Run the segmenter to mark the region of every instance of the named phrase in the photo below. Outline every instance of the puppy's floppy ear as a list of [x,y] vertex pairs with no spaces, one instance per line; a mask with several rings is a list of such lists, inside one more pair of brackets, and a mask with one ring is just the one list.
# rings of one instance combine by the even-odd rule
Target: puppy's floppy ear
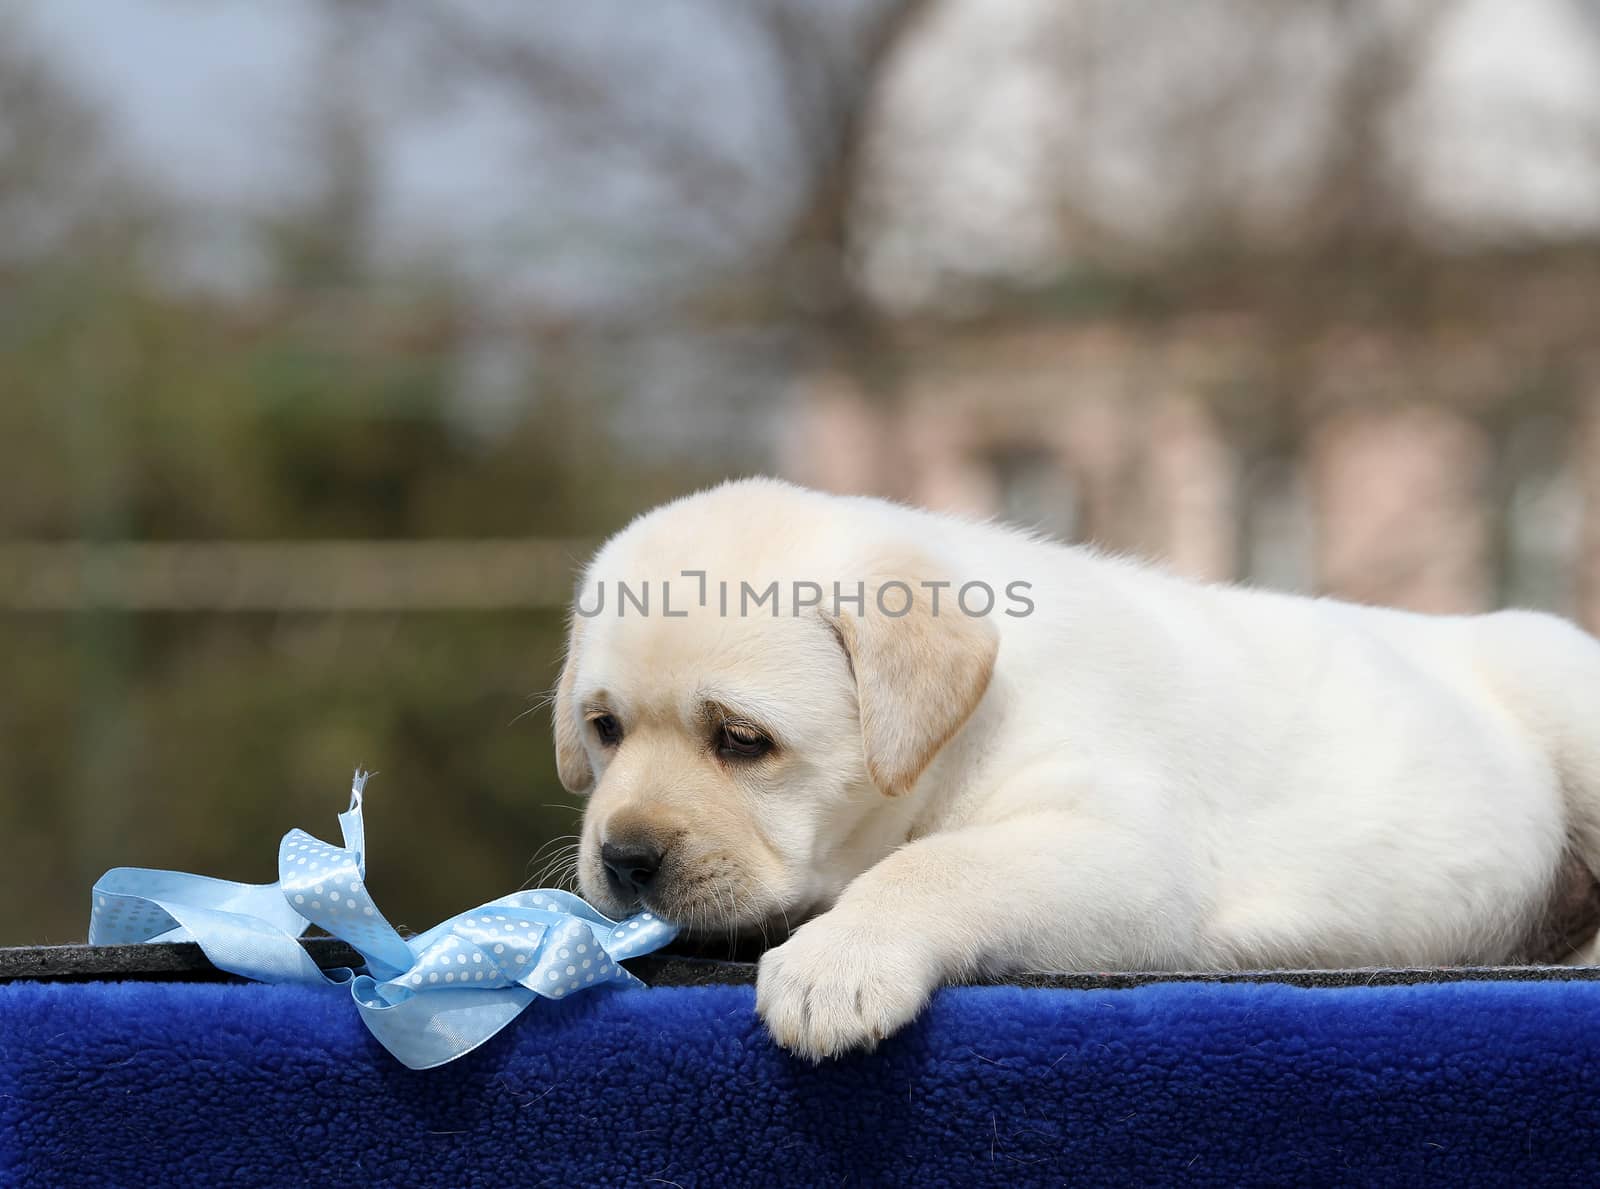
[[[989,685],[998,651],[998,634],[987,617],[968,617],[957,605],[954,586],[944,585],[934,612],[933,593],[905,571],[868,584],[863,610],[825,615],[845,649],[854,676],[865,757],[870,775],[883,792],[892,796],[909,791],[938,752],[971,715]],[[907,612],[898,616],[883,614],[883,606],[896,613],[910,600]],[[928,572],[916,566],[909,574]]]
[[593,784],[594,776],[583,741],[574,694],[577,658],[581,640],[583,619],[574,614],[570,625],[564,665],[553,699],[552,712],[556,758],[559,778],[568,791],[576,793],[587,792]]

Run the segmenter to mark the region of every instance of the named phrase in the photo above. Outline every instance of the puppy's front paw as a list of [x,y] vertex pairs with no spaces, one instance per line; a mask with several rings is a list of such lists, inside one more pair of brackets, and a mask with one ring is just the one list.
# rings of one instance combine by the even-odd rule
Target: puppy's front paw
[[757,1010],[777,1044],[815,1061],[858,1048],[870,1048],[911,1021],[923,1007],[937,983],[932,961],[913,942],[858,920],[852,920],[835,910],[800,928],[789,941],[763,955],[758,971]]

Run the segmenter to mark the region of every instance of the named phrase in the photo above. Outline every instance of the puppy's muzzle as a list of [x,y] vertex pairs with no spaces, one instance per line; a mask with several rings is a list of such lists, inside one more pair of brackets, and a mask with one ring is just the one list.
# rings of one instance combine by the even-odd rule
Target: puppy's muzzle
[[622,844],[607,842],[601,846],[601,857],[610,891],[621,900],[641,896],[652,887],[660,870],[665,851],[654,844],[637,842]]

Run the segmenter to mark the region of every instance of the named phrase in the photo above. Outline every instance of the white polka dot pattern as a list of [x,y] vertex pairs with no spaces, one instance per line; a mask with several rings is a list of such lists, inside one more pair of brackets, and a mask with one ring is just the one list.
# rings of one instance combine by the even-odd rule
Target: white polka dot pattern
[[[429,1068],[457,1058],[485,1041],[538,997],[557,1000],[598,985],[639,983],[619,963],[670,943],[677,929],[647,912],[621,922],[609,920],[572,893],[552,889],[518,892],[452,918],[417,937],[404,940],[384,918],[366,888],[362,805],[367,774],[357,772],[349,810],[339,816],[345,844],[337,847],[294,829],[280,842],[278,884],[250,885],[173,872],[120,867],[106,873],[93,889],[89,938],[92,945],[193,939],[217,967],[258,980],[347,984],[368,1028],[397,1057],[411,1068]],[[365,958],[365,973],[319,971],[297,939],[310,922],[347,942]]]

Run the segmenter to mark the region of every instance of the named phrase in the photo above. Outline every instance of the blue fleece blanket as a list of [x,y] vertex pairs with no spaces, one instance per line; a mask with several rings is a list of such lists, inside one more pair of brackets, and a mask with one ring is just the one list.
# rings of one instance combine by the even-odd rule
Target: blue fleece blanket
[[1493,982],[1350,989],[1165,984],[1112,992],[978,988],[945,990],[915,1027],[872,1054],[814,1067],[778,1052],[761,1032],[749,987],[614,990],[538,1005],[486,1046],[457,1063],[425,1073],[403,1069],[369,1036],[341,991],[263,984],[19,983],[0,985],[0,1176],[5,1185],[709,1185],[900,1185],[1420,1183],[1594,1184],[1600,1177],[1600,983]]

